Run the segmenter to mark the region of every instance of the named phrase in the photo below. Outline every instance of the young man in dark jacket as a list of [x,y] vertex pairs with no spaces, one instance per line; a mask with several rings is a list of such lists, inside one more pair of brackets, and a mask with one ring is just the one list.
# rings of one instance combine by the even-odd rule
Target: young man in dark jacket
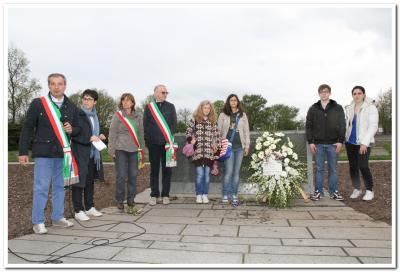
[[[70,227],[74,224],[64,218],[64,182],[63,173],[64,151],[56,135],[44,106],[40,98],[36,98],[31,103],[27,112],[25,122],[20,136],[19,145],[19,162],[23,165],[29,164],[28,149],[33,135],[32,157],[35,158],[33,190],[32,217],[33,229],[36,234],[44,234],[48,232],[45,226],[45,215],[44,210],[47,204],[50,181],[52,184],[52,213],[51,218],[54,225],[64,227]],[[52,74],[48,76],[48,85],[50,90],[48,97],[52,107],[58,107],[61,114],[60,120],[68,137],[79,134],[80,129],[78,125],[78,111],[75,105],[72,104],[64,94],[66,87],[66,80],[64,75],[60,74]]]
[[[143,120],[145,144],[148,147],[150,164],[151,169],[150,178],[151,191],[149,205],[156,205],[157,198],[160,197],[159,185],[159,181],[160,159],[162,163],[162,190],[161,195],[163,204],[169,204],[169,195],[172,171],[171,167],[166,167],[166,152],[165,148],[166,140],[161,130],[148,107],[145,107]],[[177,117],[175,108],[173,104],[166,101],[166,97],[168,92],[164,85],[157,85],[154,89],[154,99],[159,110],[164,117],[172,134],[175,134],[177,123]]]
[[345,138],[345,118],[343,108],[333,100],[329,98],[331,94],[331,89],[329,85],[323,84],[318,89],[320,100],[309,108],[306,119],[306,130],[307,140],[312,154],[315,155],[316,171],[315,192],[310,198],[313,200],[318,200],[324,196],[323,185],[323,174],[324,170],[325,156],[327,157],[328,167],[328,178],[330,198],[337,200],[343,200],[343,198],[337,190],[337,185],[338,181],[336,169],[337,161],[337,157],[340,151]]

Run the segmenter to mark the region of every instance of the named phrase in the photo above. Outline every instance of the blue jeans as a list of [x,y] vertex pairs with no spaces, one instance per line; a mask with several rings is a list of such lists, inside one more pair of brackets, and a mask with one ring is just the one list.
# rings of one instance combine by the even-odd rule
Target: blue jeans
[[196,191],[196,195],[199,195],[208,194],[209,187],[210,173],[210,167],[206,166],[200,166],[196,167]]
[[32,216],[32,223],[35,224],[45,223],[45,215],[44,211],[47,203],[50,183],[52,183],[52,213],[51,218],[54,222],[64,217],[64,191],[63,168],[63,158],[52,158],[38,157],[35,158],[34,173],[33,193]]
[[138,170],[138,163],[137,152],[128,152],[120,150],[116,150],[115,155],[116,179],[116,201],[121,204],[125,199],[125,180],[128,175],[128,183],[127,181],[128,186],[127,201],[130,202],[134,202],[136,191],[136,182]]
[[243,158],[243,148],[239,148],[237,149],[232,149],[232,152],[230,157],[225,162],[225,172],[223,180],[223,196],[237,196],[238,189],[239,183],[239,178],[240,170]]
[[324,167],[325,161],[325,155],[328,163],[328,175],[329,193],[334,193],[337,189],[337,168],[336,170],[337,162],[336,145],[330,144],[316,144],[316,149],[317,147],[315,159],[316,165],[316,182],[315,189],[319,191],[323,197],[324,193],[323,188]]

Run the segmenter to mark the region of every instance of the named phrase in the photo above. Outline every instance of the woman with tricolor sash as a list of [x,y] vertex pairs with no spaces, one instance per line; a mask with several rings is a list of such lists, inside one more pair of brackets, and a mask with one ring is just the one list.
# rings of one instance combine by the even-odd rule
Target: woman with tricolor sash
[[119,105],[119,111],[115,113],[112,119],[109,131],[109,140],[108,153],[115,159],[116,179],[116,198],[118,210],[124,210],[125,190],[125,184],[126,176],[128,179],[128,190],[126,198],[128,207],[134,206],[134,200],[136,193],[136,182],[138,171],[140,168],[144,167],[144,144],[143,121],[140,112],[135,112],[135,101],[134,96],[130,93],[124,93],[121,97]]

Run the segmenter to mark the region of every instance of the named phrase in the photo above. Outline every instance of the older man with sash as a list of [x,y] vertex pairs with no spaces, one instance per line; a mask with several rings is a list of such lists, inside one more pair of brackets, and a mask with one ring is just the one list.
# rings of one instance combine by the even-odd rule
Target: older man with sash
[[78,134],[80,130],[78,123],[78,109],[68,99],[64,94],[66,87],[66,79],[64,75],[60,74],[50,74],[48,77],[49,94],[33,100],[30,105],[26,115],[26,119],[20,136],[19,147],[19,162],[23,165],[29,164],[28,150],[32,136],[34,136],[32,148],[32,157],[35,158],[33,189],[32,220],[34,232],[38,234],[44,234],[48,232],[45,226],[45,215],[44,211],[47,203],[50,183],[52,183],[52,211],[51,218],[54,226],[67,227],[73,226],[73,223],[64,218],[64,187],[78,181],[78,169],[70,147],[70,137]]
[[177,117],[175,108],[173,104],[166,101],[166,99],[168,92],[166,86],[162,85],[157,85],[154,89],[154,96],[151,102],[145,107],[143,120],[144,128],[145,142],[149,152],[150,167],[151,167],[150,179],[151,191],[149,204],[152,206],[157,204],[157,200],[160,196],[159,183],[159,177],[160,163],[161,161],[162,175],[162,192],[161,190],[162,203],[166,205],[170,203],[169,196],[172,171],[171,167],[176,166],[176,155],[177,147],[173,135],[176,130],[177,122]]

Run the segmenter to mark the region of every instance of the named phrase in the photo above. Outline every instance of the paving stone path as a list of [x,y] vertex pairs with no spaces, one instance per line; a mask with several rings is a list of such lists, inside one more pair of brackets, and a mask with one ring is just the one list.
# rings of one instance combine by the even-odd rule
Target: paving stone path
[[[111,264],[117,267],[120,264],[237,264],[289,264],[308,264],[311,268],[315,265],[344,264],[348,267],[367,267],[372,264],[378,264],[382,267],[392,267],[392,227],[384,222],[375,221],[368,216],[343,205],[343,203],[325,198],[316,202],[305,203],[297,199],[294,207],[287,209],[278,209],[257,205],[243,205],[236,208],[221,203],[215,198],[208,204],[195,204],[193,197],[179,197],[168,205],[157,204],[154,208],[144,203],[136,205],[142,210],[138,216],[119,212],[116,207],[109,207],[102,210],[104,215],[81,224],[94,227],[89,229],[83,227],[73,220],[76,226],[66,229],[48,226],[49,233],[45,235],[31,234],[7,241],[9,248],[26,259],[40,261],[62,257],[60,266],[71,264]],[[9,253],[8,258],[8,267],[23,267],[27,262]],[[92,245],[106,242],[99,239],[107,239],[112,244],[97,246]],[[146,202],[148,194],[145,190],[142,202]],[[138,235],[144,231],[132,222],[146,229],[146,234]],[[36,263],[29,263],[33,268]]]

